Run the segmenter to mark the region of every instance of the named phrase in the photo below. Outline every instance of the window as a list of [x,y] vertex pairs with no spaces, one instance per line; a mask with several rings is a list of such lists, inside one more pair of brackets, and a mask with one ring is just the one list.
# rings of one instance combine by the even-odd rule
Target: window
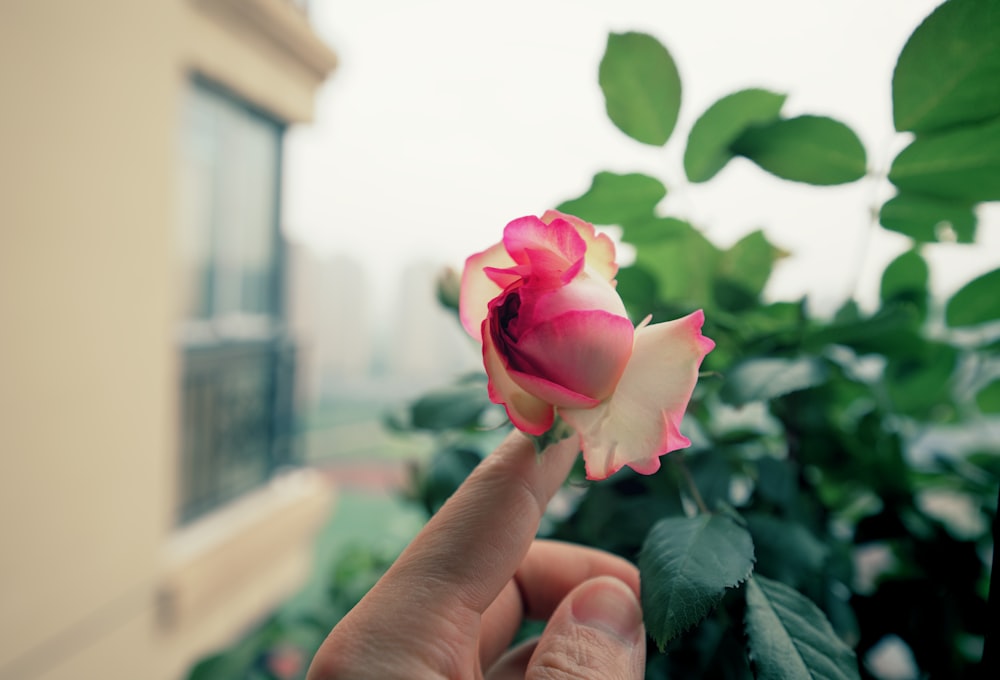
[[282,126],[240,104],[237,100],[196,81],[189,92],[184,111],[182,143],[181,202],[181,257],[186,287],[183,293],[185,332],[194,339],[210,334],[219,336],[267,333],[279,313],[278,288],[278,217]]
[[180,337],[184,366],[179,519],[185,522],[266,481],[277,468],[292,462],[290,432],[294,347],[285,334],[281,306],[282,251],[279,233],[280,178],[283,126],[208,82],[194,80],[185,98],[181,128],[180,207],[179,248],[182,314]]

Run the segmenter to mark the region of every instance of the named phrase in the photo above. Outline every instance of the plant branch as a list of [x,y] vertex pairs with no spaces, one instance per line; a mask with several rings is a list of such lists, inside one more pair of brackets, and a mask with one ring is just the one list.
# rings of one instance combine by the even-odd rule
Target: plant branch
[[686,464],[686,459],[683,452],[676,452],[670,457],[680,470],[684,478],[693,499],[702,514],[711,514],[701,494],[689,469]]
[[990,621],[985,635],[983,653],[979,667],[980,677],[997,677],[1000,672],[1000,620],[1000,588],[1000,578],[998,572],[1000,553],[1000,511],[1000,488],[998,488],[998,507],[992,522],[993,552],[987,606],[987,620]]

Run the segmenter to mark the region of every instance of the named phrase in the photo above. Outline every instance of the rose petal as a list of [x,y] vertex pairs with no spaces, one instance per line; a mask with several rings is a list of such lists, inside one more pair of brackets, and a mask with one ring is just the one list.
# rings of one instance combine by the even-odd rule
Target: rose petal
[[586,245],[586,265],[608,281],[614,280],[618,270],[618,266],[615,260],[615,249],[613,241],[606,234],[598,234],[594,226],[577,217],[552,210],[548,210],[541,216],[541,221],[547,224],[551,224],[557,219],[566,221],[573,226],[579,235],[583,238]]
[[623,317],[627,317],[627,311],[619,295],[614,287],[603,279],[584,272],[568,284],[556,289],[538,289],[532,286],[527,286],[520,291],[522,315],[530,316],[530,320],[524,323],[532,325],[568,312],[594,310],[601,310]]
[[501,291],[506,289],[514,283],[525,276],[530,272],[530,267],[526,265],[518,265],[518,266],[506,268],[498,268],[487,266],[482,269],[489,280],[493,282]]
[[499,269],[512,267],[515,263],[505,249],[503,243],[498,243],[488,249],[467,258],[462,277],[460,293],[459,314],[462,325],[470,335],[478,341],[482,341],[481,328],[488,311],[488,303],[503,290],[488,277],[485,268]]
[[587,244],[578,232],[567,225],[562,227],[553,227],[534,216],[527,216],[511,221],[505,228],[503,234],[503,243],[511,257],[520,265],[530,262],[534,265],[543,265],[546,270],[556,270],[563,271],[585,257]]
[[705,315],[700,310],[683,318],[638,329],[632,356],[612,396],[593,409],[559,409],[560,416],[580,434],[587,477],[594,480],[605,479],[625,465],[642,474],[651,474],[660,467],[659,456],[690,445],[690,441],[680,433],[679,426],[697,380],[700,365],[704,357],[714,346],[714,342],[700,334]]
[[508,369],[508,375],[515,383],[527,392],[547,403],[557,407],[578,408],[593,408],[599,404],[600,400],[575,392],[543,378],[511,369]]
[[494,343],[487,318],[482,325],[483,351],[484,363],[488,377],[488,396],[494,403],[503,404],[512,423],[521,431],[534,435],[541,435],[551,427],[554,420],[554,410],[552,405],[534,396],[523,389],[512,379],[505,364]]
[[[572,392],[602,401],[613,393],[632,353],[634,330],[629,319],[608,312],[595,310],[563,313],[540,323],[533,324],[518,340],[512,352],[508,352],[512,369],[552,382]],[[559,406],[575,406],[554,401],[532,390],[537,395]],[[525,389],[533,389],[528,385],[521,383]]]

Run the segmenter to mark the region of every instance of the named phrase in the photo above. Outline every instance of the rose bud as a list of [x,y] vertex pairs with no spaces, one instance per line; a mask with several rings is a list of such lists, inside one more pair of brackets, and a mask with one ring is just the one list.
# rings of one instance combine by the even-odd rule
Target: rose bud
[[700,333],[704,317],[701,311],[671,322],[633,327],[615,287],[616,266],[614,243],[590,224],[571,216],[548,210],[541,218],[527,216],[508,223],[501,242],[468,258],[462,275],[459,314],[464,327],[482,346],[490,399],[504,405],[511,422],[520,430],[536,437],[549,431],[558,416],[576,432],[582,449],[588,478],[604,479],[625,465],[645,475],[657,471],[661,454],[691,445],[678,427],[694,388],[702,359],[715,345]]

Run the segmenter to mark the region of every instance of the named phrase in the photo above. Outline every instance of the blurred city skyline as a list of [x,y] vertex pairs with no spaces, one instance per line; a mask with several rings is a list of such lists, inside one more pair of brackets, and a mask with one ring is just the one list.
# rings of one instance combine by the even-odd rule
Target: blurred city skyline
[[454,314],[444,309],[437,301],[435,281],[440,269],[432,260],[416,259],[393,278],[397,288],[391,293],[395,305],[386,315],[379,315],[372,303],[377,272],[366,268],[357,257],[344,254],[322,256],[301,245],[290,248],[289,321],[303,357],[304,372],[299,377],[302,392],[313,406],[327,399],[350,399],[363,402],[402,402],[427,389],[448,383],[454,376],[481,368],[479,346],[466,335]]

